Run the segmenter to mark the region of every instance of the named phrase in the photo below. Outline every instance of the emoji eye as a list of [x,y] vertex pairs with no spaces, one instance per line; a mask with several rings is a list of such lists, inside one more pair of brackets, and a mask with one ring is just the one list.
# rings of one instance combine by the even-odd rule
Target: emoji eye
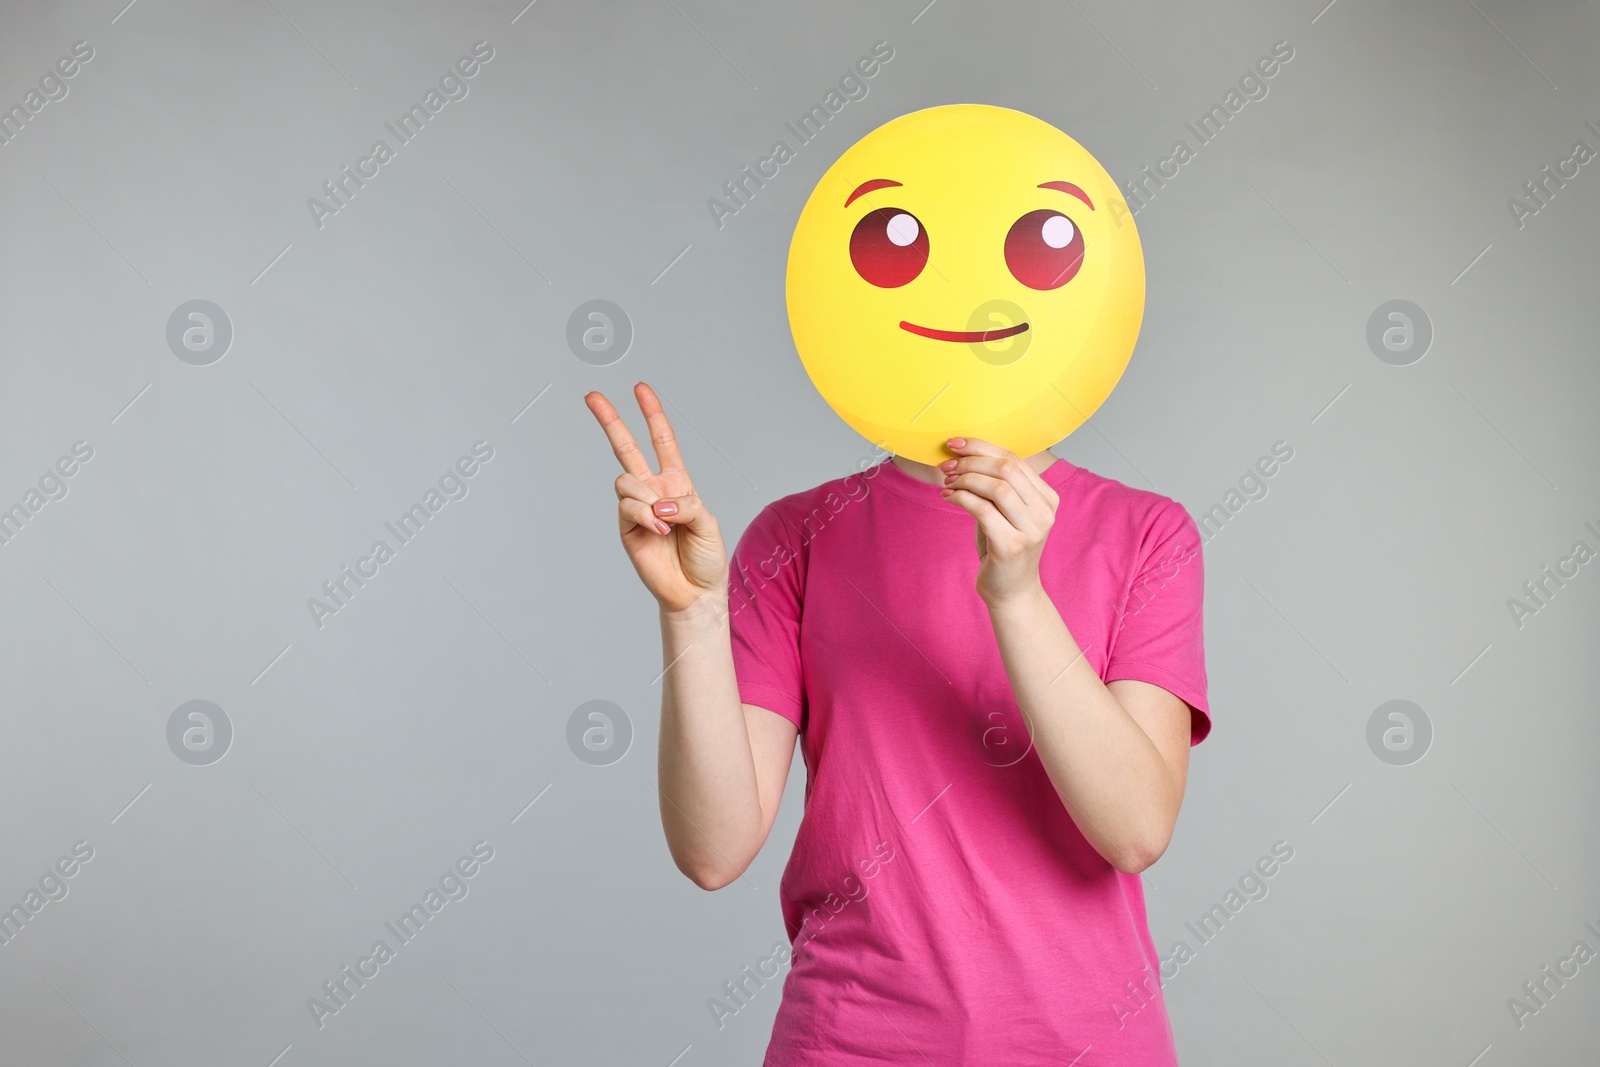
[[1080,268],[1084,253],[1084,241],[1082,233],[1067,216],[1057,211],[1042,209],[1025,214],[1014,223],[1006,238],[1004,251],[1008,267],[1015,278],[1024,285],[1037,290],[1048,290],[1060,287],[1072,279]]
[[857,223],[850,240],[850,254],[854,267],[863,279],[878,287],[891,288],[905,285],[918,276],[927,262],[929,244],[926,231],[914,216],[898,208],[882,208],[870,212]]

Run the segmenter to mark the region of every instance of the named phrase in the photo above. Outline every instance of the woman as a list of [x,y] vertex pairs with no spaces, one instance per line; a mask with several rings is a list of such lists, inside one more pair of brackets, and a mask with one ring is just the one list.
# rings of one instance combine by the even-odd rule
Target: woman
[[896,457],[769,505],[750,523],[729,564],[716,520],[696,494],[657,396],[642,382],[634,388],[661,469],[654,474],[614,407],[597,391],[586,396],[625,471],[616,481],[622,544],[659,606],[665,665],[659,755],[662,824],[676,865],[701,888],[720,889],[744,873],[772,828],[798,736],[808,771],[804,817],[779,890],[793,954],[766,1062],[767,1066],[884,1064],[1159,1065],[1176,1063],[1138,876],[1167,848],[1183,797],[1189,749],[1209,732],[1201,616],[1203,580],[1198,531],[1181,504],[1082,470],[1046,451],[1022,459],[984,440],[952,438],[938,467]]

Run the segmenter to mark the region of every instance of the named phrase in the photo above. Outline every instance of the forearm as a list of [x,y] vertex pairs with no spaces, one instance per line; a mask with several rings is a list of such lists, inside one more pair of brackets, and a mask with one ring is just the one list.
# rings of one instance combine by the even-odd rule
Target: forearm
[[669,848],[679,868],[698,884],[722,884],[746,867],[761,844],[762,820],[756,774],[733,664],[725,593],[707,594],[683,612],[660,612],[663,651],[662,699],[658,759],[661,818]]
[[1076,824],[1098,852],[1120,870],[1136,874],[1164,850],[1175,824],[1180,796],[1173,777],[1155,744],[1098,677],[1041,585],[1006,600],[989,604],[990,617],[1010,684],[1031,731],[1033,744],[1050,779]]

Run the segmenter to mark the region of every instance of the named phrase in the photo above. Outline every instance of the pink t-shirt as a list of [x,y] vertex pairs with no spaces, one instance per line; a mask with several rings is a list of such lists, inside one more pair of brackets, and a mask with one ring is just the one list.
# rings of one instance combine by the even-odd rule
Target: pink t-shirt
[[[795,721],[807,770],[804,815],[779,891],[793,949],[765,1067],[913,1064],[1021,1067],[1158,1067],[1177,1064],[1139,877],[1118,872],[1090,846],[1055,793],[1018,712],[985,607],[976,592],[975,520],[887,459],[860,473],[779,500],[759,512],[734,550],[730,601],[732,646],[741,699]],[[1210,731],[1202,632],[1203,570],[1197,528],[1182,505],[1058,460],[1042,474],[1061,500],[1041,562],[1042,583],[1099,678],[1147,680],[1179,696],[1191,706],[1191,745]]]

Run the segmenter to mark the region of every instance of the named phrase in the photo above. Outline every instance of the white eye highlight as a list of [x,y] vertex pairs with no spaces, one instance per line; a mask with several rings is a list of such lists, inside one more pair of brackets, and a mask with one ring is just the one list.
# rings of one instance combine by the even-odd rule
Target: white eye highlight
[[1058,249],[1066,247],[1072,241],[1075,231],[1073,224],[1069,219],[1061,215],[1055,215],[1045,221],[1042,228],[1042,238],[1049,247]]
[[894,245],[903,247],[911,245],[917,238],[920,231],[919,225],[916,219],[908,213],[901,213],[890,219],[887,224],[887,236]]

